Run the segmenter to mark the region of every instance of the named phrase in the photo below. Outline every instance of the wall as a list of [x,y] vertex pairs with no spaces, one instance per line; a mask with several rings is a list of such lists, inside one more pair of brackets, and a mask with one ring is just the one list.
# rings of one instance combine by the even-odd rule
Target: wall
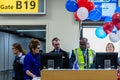
[[47,25],[46,38],[46,50],[47,52],[53,49],[52,48],[51,42],[52,38],[57,36],[58,37],[61,39],[61,46],[64,50],[69,51],[71,51],[73,48],[78,47],[79,43],[78,45],[79,36],[78,38],[79,34],[79,26],[78,22],[75,21],[73,17],[73,13],[68,12],[65,8],[65,4],[66,0],[47,0],[47,13],[44,17],[44,15],[40,16],[0,16],[0,25],[39,25],[43,24]]

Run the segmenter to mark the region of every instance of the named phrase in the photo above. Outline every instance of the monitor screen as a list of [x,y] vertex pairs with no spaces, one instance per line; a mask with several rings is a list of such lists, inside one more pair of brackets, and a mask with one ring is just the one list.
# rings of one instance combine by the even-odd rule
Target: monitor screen
[[90,1],[94,2],[95,6],[95,9],[98,9],[101,13],[102,11],[102,15],[101,20],[104,20],[106,16],[108,16],[112,17],[113,13],[114,15],[115,10],[118,6],[118,0],[92,0]]
[[96,54],[95,67],[96,69],[100,68],[98,69],[107,69],[108,68],[113,69],[117,69],[118,59],[118,53],[116,52],[112,53],[98,52]]
[[62,53],[41,53],[41,69],[50,69],[48,68],[57,69],[61,69],[63,65]]

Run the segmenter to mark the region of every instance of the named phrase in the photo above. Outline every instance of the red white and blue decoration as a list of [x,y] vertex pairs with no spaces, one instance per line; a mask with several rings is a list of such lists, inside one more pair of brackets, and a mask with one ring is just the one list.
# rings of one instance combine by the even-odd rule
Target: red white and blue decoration
[[70,12],[74,12],[74,16],[76,20],[81,20],[79,21],[84,20],[85,20],[89,18],[91,20],[95,21],[100,19],[101,17],[102,16],[100,11],[96,9],[95,8],[95,7],[94,3],[88,0],[67,0],[65,4],[65,6],[66,10]]
[[[91,1],[89,0],[67,0],[65,4],[65,7],[67,11],[75,13],[74,14],[74,16],[76,20],[81,21],[88,19],[93,20],[91,21],[96,21],[100,20],[102,16],[102,12],[99,10],[95,8],[95,4]],[[117,7],[115,11],[112,13],[115,13],[111,16],[107,16],[105,17],[103,26],[97,27],[95,31],[95,33],[96,37],[102,39],[107,38],[105,37],[109,35],[109,37],[110,41],[114,42],[118,42],[120,39],[120,7]]]

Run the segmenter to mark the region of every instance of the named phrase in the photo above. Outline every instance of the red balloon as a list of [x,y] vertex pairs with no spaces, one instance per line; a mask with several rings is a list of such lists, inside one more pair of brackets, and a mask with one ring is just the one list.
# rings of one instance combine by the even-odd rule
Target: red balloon
[[81,7],[85,7],[87,5],[88,1],[89,0],[77,0],[78,7],[80,8]]
[[86,6],[85,6],[88,10],[89,12],[95,8],[95,6],[93,2],[88,2]]
[[119,23],[115,25],[118,31],[119,29],[120,31],[120,21]]
[[80,21],[79,17],[77,16],[77,12],[74,12],[74,18],[78,21]]
[[103,28],[106,33],[107,34],[111,33],[114,27],[114,24],[111,22],[106,22],[103,26]]
[[91,0],[76,0],[77,2],[82,1],[87,2]]
[[112,21],[115,25],[119,23],[120,21],[120,13],[115,13],[114,15],[113,13],[112,20]]

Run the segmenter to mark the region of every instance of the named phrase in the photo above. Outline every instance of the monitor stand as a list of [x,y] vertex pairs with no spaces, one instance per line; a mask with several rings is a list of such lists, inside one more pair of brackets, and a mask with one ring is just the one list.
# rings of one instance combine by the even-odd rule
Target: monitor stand
[[49,70],[50,69],[54,69],[54,60],[51,60],[49,58],[47,65]]
[[111,60],[107,59],[105,60],[104,61],[104,69],[111,69]]

